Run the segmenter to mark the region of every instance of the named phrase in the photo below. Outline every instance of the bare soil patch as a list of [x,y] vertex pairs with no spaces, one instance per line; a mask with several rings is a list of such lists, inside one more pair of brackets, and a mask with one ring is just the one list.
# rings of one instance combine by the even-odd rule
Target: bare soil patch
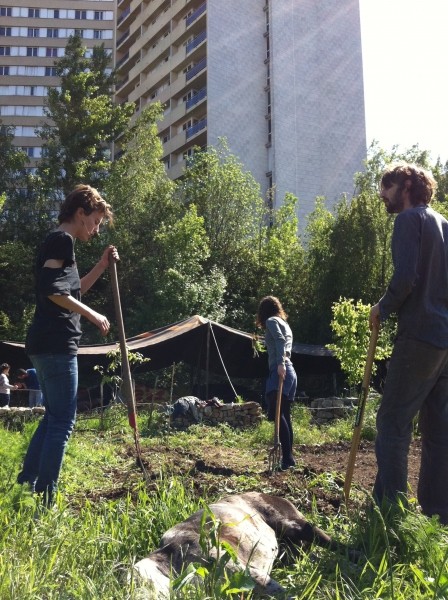
[[[149,486],[157,487],[162,467],[165,472],[182,478],[191,485],[199,497],[207,495],[217,497],[249,490],[259,491],[284,496],[296,502],[303,511],[310,510],[313,502],[317,505],[318,510],[330,517],[339,511],[343,497],[343,487],[350,446],[349,441],[311,446],[295,445],[296,468],[283,472],[279,471],[272,473],[268,472],[268,449],[256,452],[222,446],[202,444],[196,449],[171,448],[163,444],[142,448],[143,473],[135,461],[129,473],[113,473],[114,489],[107,493],[102,492],[101,497],[117,497],[132,490],[136,481],[145,478]],[[374,443],[362,441],[358,451],[352,486],[354,500],[362,504],[372,489],[376,474]],[[420,441],[416,440],[411,443],[408,477],[411,491],[416,494],[420,459]],[[129,446],[125,452],[129,458],[135,458],[135,447]]]

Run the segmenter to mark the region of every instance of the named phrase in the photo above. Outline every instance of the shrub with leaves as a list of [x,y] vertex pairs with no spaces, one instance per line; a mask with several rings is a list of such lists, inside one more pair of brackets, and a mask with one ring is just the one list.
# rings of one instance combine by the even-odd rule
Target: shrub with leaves
[[[333,318],[331,322],[334,343],[327,346],[335,355],[340,362],[342,370],[345,374],[350,388],[362,382],[370,334],[369,321],[370,305],[365,305],[360,300],[356,302],[352,299],[340,298],[338,302],[333,303],[332,308]],[[387,322],[380,330],[375,355],[375,360],[385,359],[390,356],[392,349],[391,336],[393,327]],[[372,372],[375,373],[376,368],[374,363]]]

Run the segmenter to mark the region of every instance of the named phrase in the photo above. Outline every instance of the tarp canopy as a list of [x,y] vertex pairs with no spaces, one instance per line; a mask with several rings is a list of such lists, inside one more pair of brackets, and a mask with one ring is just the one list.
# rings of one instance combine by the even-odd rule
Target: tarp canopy
[[[127,346],[131,352],[138,352],[151,360],[138,369],[155,370],[170,366],[174,363],[184,362],[194,367],[220,375],[245,378],[265,377],[267,372],[267,352],[258,353],[254,352],[254,337],[250,334],[209,320],[197,315],[184,320],[126,339]],[[326,347],[294,343],[291,360],[299,373],[316,374],[325,374],[339,372],[340,368],[339,363]],[[106,354],[120,347],[116,344],[88,345],[80,346],[78,356],[80,369],[99,364],[106,365],[108,361]],[[9,363],[15,368],[22,367],[28,363],[23,343],[0,341],[0,361]]]

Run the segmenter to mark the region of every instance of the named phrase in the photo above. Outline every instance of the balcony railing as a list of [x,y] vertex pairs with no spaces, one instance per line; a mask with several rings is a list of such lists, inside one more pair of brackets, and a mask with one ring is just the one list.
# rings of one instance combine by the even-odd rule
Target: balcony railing
[[116,64],[115,68],[118,69],[122,64],[128,60],[129,56],[129,52],[127,52]]
[[116,87],[116,91],[118,91],[123,85],[129,81],[129,74],[127,74],[123,79],[117,82]]
[[195,48],[203,41],[206,39],[206,30],[205,30],[200,33],[190,42],[186,45],[186,55],[190,52]]
[[130,6],[128,6],[123,12],[120,16],[117,21],[117,26],[124,20],[126,16],[130,14]]
[[129,29],[117,40],[116,45],[117,48],[130,34],[130,31]]
[[203,4],[186,19],[186,25],[187,27],[196,20],[199,16],[205,12],[206,8],[206,2],[203,3]]
[[196,94],[186,101],[186,108],[188,109],[195,105],[199,102],[204,98],[206,97],[207,93],[206,87],[204,87],[196,93]]
[[199,61],[195,66],[186,73],[186,81],[188,81],[198,74],[201,71],[206,68],[206,66],[207,62],[205,57]]
[[186,130],[186,139],[188,139],[194,135],[196,134],[207,126],[207,120],[208,119],[204,118],[194,125]]

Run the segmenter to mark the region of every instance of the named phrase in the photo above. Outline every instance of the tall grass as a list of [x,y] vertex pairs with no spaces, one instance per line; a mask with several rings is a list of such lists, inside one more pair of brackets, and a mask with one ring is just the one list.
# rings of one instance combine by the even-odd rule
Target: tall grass
[[[137,470],[132,453],[132,438],[123,413],[107,431],[99,422],[80,422],[70,443],[61,479],[61,490],[54,510],[41,510],[34,497],[14,482],[24,452],[35,425],[29,425],[22,431],[0,430],[0,600],[114,600],[143,598],[148,591],[144,584],[127,576],[134,563],[156,547],[164,531],[226,491],[217,487],[196,489],[188,473],[174,475],[168,465],[160,464],[160,477],[149,485]],[[399,517],[386,523],[377,510],[366,510],[370,500],[366,495],[364,506],[358,506],[349,512],[343,507],[335,518],[321,516],[314,504],[308,517],[345,543],[360,550],[358,562],[351,562],[346,553],[336,554],[324,549],[313,548],[311,553],[301,552],[288,563],[286,550],[271,574],[296,598],[304,600],[448,599],[448,529],[419,514],[416,507],[403,508]],[[186,432],[168,434],[148,427],[141,443],[151,449],[156,442],[183,451],[215,448],[223,452],[241,452],[247,462],[252,455],[265,450],[272,440],[272,426],[263,423],[257,429],[241,432],[226,427],[212,428],[197,426]],[[298,443],[316,443],[350,438],[351,420],[319,430],[310,424],[308,411],[298,406],[294,408],[294,422]],[[251,598],[252,592],[233,592],[212,580],[205,580],[201,587],[185,586],[172,597],[200,600],[208,598]],[[114,479],[118,473],[126,482],[127,495],[114,499]],[[259,482],[255,476],[240,481],[241,490],[258,489]],[[310,495],[314,486],[333,486],[332,473],[311,483]],[[204,577],[217,577],[212,571]]]

